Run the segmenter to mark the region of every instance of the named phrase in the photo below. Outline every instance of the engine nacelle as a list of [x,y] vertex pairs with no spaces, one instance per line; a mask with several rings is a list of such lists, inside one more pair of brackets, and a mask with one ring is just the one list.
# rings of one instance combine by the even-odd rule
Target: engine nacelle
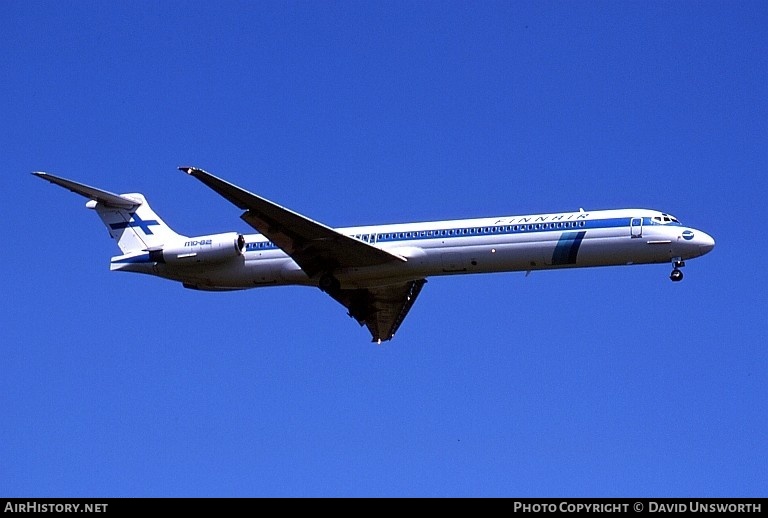
[[186,238],[182,241],[170,243],[162,249],[150,252],[150,259],[157,262],[175,265],[190,265],[202,263],[220,263],[241,256],[245,247],[245,237],[235,232],[221,234]]

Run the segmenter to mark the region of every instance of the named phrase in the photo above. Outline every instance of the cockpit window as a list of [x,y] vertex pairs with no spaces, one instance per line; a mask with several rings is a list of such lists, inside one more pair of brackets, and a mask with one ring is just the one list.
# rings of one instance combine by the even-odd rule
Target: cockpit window
[[658,224],[669,224],[671,223],[680,225],[680,223],[678,219],[668,214],[663,213],[659,216],[652,217],[652,221]]

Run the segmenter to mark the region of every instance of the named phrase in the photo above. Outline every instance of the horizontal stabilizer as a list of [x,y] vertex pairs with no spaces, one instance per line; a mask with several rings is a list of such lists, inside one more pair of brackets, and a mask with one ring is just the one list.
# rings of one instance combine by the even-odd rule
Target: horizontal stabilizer
[[131,210],[141,205],[141,202],[103,190],[49,174],[44,172],[33,172],[32,174],[38,177],[58,185],[78,194],[107,206],[124,209]]

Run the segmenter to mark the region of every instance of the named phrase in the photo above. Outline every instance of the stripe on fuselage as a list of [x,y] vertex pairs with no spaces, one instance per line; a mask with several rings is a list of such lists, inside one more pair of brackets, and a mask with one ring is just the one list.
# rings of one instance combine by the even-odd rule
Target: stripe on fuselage
[[574,231],[572,232],[564,232],[558,241],[553,253],[552,260],[552,265],[563,265],[576,264],[579,247],[587,231]]

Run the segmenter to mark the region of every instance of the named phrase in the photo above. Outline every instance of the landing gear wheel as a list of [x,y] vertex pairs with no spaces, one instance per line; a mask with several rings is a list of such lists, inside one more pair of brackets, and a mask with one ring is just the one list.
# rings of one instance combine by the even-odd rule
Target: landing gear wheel
[[683,275],[682,271],[676,268],[671,272],[670,279],[674,282],[678,282],[682,280],[683,279]]

